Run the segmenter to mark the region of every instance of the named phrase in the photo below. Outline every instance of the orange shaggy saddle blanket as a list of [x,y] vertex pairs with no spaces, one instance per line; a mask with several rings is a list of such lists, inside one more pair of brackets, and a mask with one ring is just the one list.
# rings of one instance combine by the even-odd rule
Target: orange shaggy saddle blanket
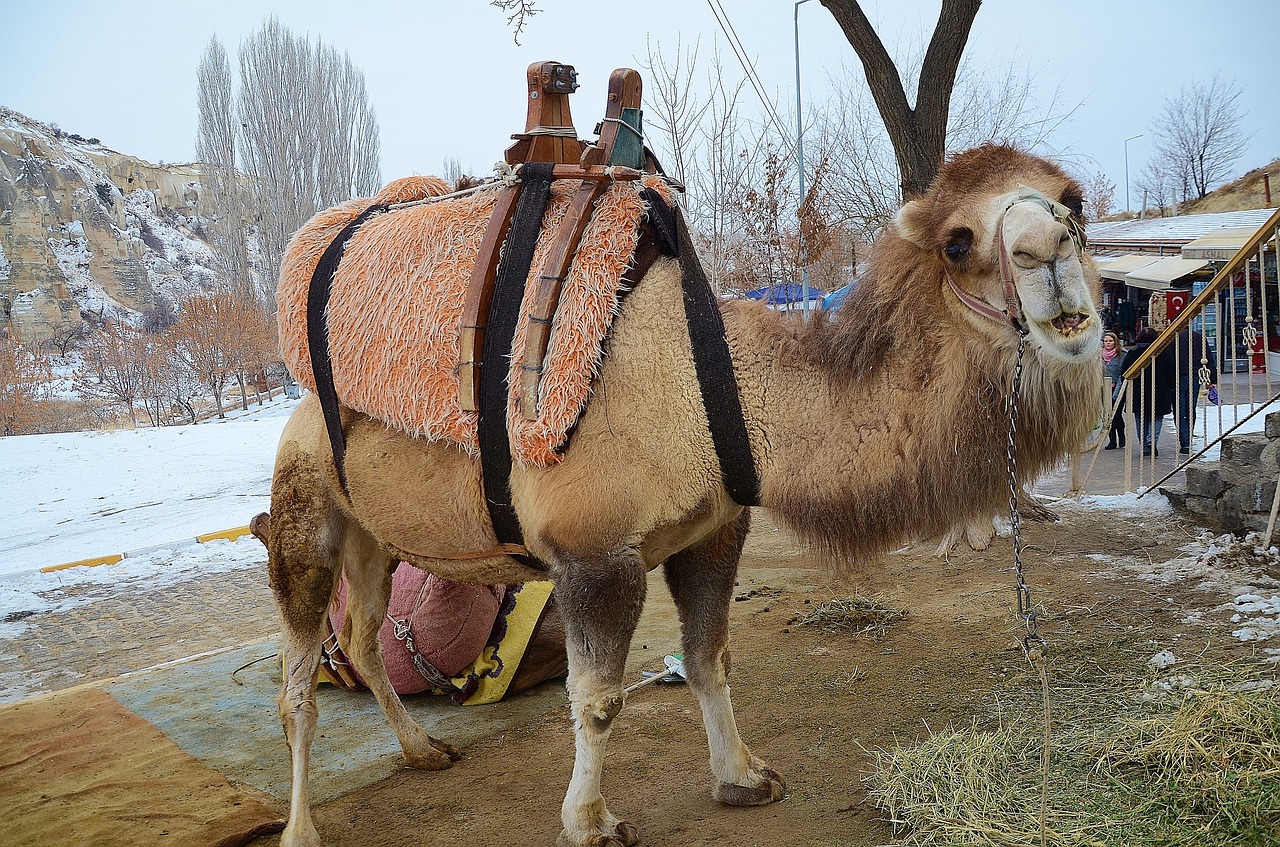
[[[285,254],[277,296],[280,345],[288,369],[313,391],[316,387],[308,345],[307,308],[309,286],[318,261],[341,231],[372,205],[393,205],[392,209],[368,218],[348,241],[334,277],[327,312],[328,339],[334,383],[340,403],[418,438],[451,441],[477,456],[477,413],[461,408],[458,377],[461,322],[467,286],[501,183],[464,195],[445,197],[451,187],[436,177],[411,177],[390,183],[373,199],[353,200],[315,215],[293,238]],[[507,422],[513,459],[526,465],[547,466],[556,463],[590,396],[590,387],[601,360],[604,340],[619,305],[621,281],[632,260],[647,209],[641,190],[651,188],[669,204],[674,200],[671,188],[659,176],[612,184],[598,200],[568,272],[550,335],[534,420],[519,409],[520,366],[526,344],[523,320],[515,336],[509,361],[489,364],[509,368]],[[541,268],[579,181],[554,181],[531,266]],[[527,286],[521,313],[529,310],[532,286]],[[434,196],[443,199],[396,208],[393,204],[410,203]]]

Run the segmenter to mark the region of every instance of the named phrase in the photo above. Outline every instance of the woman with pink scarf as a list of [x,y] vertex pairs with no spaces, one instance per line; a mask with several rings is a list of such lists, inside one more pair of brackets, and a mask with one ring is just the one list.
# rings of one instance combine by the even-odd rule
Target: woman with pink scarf
[[1123,418],[1122,375],[1123,348],[1117,333],[1109,331],[1104,333],[1101,353],[1106,376],[1110,381],[1113,412],[1108,437],[1107,450],[1125,447],[1125,427]]

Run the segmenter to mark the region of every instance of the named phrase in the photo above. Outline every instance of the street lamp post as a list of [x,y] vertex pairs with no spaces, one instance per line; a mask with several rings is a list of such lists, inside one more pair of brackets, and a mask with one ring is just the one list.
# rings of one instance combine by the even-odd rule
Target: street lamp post
[[[803,204],[805,197],[804,174],[803,135],[801,104],[801,86],[798,17],[799,6],[810,0],[796,0],[794,7],[794,27],[797,106],[797,132],[796,147],[799,193],[799,204]],[[798,206],[797,217],[800,250],[803,314],[805,320],[809,320],[810,304],[810,285],[805,252],[803,229]]]
[[1128,138],[1124,140],[1125,160],[1126,199],[1126,213],[1130,213],[1129,182],[1128,146],[1128,142],[1145,136],[1142,133]]

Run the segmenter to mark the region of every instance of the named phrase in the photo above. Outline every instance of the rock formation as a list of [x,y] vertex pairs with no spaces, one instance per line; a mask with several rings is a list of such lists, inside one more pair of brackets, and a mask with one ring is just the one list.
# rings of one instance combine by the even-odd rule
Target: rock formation
[[95,139],[85,139],[0,107],[0,329],[34,341],[86,319],[123,317],[132,321],[164,300],[175,305],[192,293],[210,288],[218,278],[218,256],[204,240],[200,215],[199,164],[157,165],[105,148]]

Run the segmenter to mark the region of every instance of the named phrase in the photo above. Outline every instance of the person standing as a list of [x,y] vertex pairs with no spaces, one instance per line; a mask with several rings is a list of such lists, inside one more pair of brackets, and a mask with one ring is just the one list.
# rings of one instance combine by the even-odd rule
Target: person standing
[[[1176,379],[1176,364],[1172,344],[1160,352],[1150,363],[1148,367],[1132,384],[1133,412],[1136,428],[1142,435],[1142,456],[1158,455],[1158,440],[1163,421],[1173,410]],[[1126,372],[1150,346],[1159,333],[1149,327],[1145,327],[1138,333],[1137,344],[1125,353],[1122,362],[1121,373]]]
[[1218,377],[1215,352],[1207,346],[1202,332],[1187,327],[1178,333],[1175,342],[1178,382],[1178,413],[1177,420],[1180,449],[1180,454],[1189,454],[1190,450],[1202,378],[1207,378],[1207,387],[1216,386]]
[[1104,449],[1108,450],[1125,447],[1126,441],[1123,414],[1124,403],[1122,394],[1123,372],[1122,364],[1124,351],[1118,335],[1115,331],[1107,331],[1103,337],[1102,356],[1105,374],[1109,382],[1111,390],[1111,409],[1112,413],[1109,424],[1108,441]]

